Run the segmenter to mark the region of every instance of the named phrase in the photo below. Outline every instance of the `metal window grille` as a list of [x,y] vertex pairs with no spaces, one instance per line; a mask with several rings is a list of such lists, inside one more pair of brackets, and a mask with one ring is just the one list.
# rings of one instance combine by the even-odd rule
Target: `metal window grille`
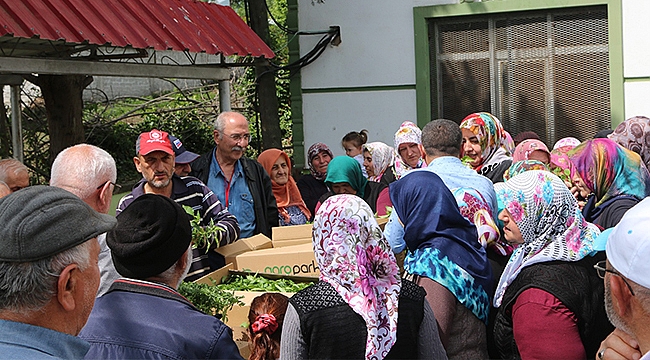
[[604,5],[569,9],[433,19],[429,21],[432,91],[432,113],[458,122],[472,112],[489,111],[501,120],[504,126],[513,136],[522,131],[534,131],[550,146],[561,137],[572,136],[585,140],[591,138],[597,131],[611,127],[611,117],[609,91],[609,71],[607,10]]

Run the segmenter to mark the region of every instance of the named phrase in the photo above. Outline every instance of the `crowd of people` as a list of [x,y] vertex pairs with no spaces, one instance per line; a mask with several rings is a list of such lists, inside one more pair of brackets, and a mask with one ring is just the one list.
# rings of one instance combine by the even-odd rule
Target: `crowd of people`
[[[313,223],[313,250],[320,272],[319,281],[290,297],[270,292],[253,299],[249,315],[250,359],[541,359],[650,359],[650,233],[650,172],[650,119],[639,115],[583,141],[570,136],[546,145],[537,133],[527,131],[511,136],[493,114],[482,112],[471,114],[459,122],[435,119],[422,128],[406,120],[395,130],[393,146],[368,139],[368,130],[348,132],[340,141],[346,155],[337,157],[325,143],[315,143],[307,149],[307,173],[294,180],[290,154],[280,149],[266,149],[255,160],[244,156],[250,137],[248,120],[238,112],[224,112],[214,121],[214,148],[203,156],[187,150],[179,138],[155,128],[135,138],[134,166],[143,178],[118,202],[116,217],[108,216],[113,192],[119,190],[115,161],[109,153],[93,145],[79,144],[60,152],[53,163],[49,186],[29,186],[29,170],[16,159],[0,160],[0,330],[0,353],[9,358],[241,358],[230,329],[214,316],[203,314],[177,291],[182,281],[193,281],[225,265],[225,259],[213,249],[260,233],[270,237],[272,227]],[[199,225],[210,230],[210,242],[193,246],[189,210],[200,218]],[[389,218],[382,230],[375,218]]]

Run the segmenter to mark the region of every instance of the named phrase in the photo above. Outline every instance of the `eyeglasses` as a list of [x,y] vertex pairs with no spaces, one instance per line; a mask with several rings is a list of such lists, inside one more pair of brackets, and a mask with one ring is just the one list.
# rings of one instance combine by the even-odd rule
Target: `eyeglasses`
[[114,191],[118,191],[120,190],[122,186],[119,184],[112,182],[110,180],[103,183],[96,188],[98,190],[105,186],[108,183],[114,186]]
[[593,266],[597,271],[598,276],[602,279],[604,279],[605,275],[605,273],[610,273],[616,276],[619,276],[624,282],[630,291],[633,297],[635,295],[633,290],[632,288],[626,279],[619,273],[613,270],[607,269],[606,268],[606,261],[604,260],[600,261],[594,265]]
[[238,142],[242,140],[249,141],[251,135],[248,133],[244,133],[246,134],[236,134],[228,135],[233,141]]

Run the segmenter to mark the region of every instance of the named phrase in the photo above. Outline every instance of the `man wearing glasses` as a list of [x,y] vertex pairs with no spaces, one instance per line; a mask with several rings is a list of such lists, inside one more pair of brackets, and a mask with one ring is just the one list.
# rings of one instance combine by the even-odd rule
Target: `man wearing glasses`
[[242,114],[235,112],[223,112],[215,119],[213,135],[216,146],[211,152],[203,155],[192,164],[192,171],[190,175],[197,177],[207,185],[237,218],[241,229],[241,237],[246,238],[261,233],[271,238],[271,227],[278,227],[278,213],[276,201],[272,191],[272,187],[270,177],[259,163],[244,156],[247,147],[250,139],[250,133],[248,121]]
[[600,262],[594,266],[600,277],[604,278],[605,288],[605,304],[608,317],[616,329],[601,345],[597,355],[597,359],[650,359],[650,235],[648,231],[650,223],[650,198],[646,198],[628,211],[623,217],[617,226],[613,228],[607,238],[606,252],[608,260]]
[[[116,183],[117,173],[115,161],[109,153],[98,147],[87,144],[79,144],[65,149],[58,154],[53,162],[51,172],[50,185],[64,189],[74,194],[96,211],[102,214],[108,214],[114,191],[118,191],[122,187]],[[100,251],[98,260],[101,278],[97,296],[101,296],[119,276],[114,267],[109,248],[106,243],[106,233],[98,235],[98,241],[100,245]]]

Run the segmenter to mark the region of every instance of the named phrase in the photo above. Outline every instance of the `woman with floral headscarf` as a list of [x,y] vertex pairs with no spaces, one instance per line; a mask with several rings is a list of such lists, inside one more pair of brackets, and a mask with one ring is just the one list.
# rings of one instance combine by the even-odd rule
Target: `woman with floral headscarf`
[[617,126],[613,133],[609,134],[608,137],[609,138],[625,148],[630,150],[639,154],[646,168],[650,170],[650,118],[643,116],[636,116],[626,120]]
[[425,300],[425,290],[409,281],[400,278],[395,258],[376,221],[371,210],[363,200],[354,195],[337,195],[327,199],[319,209],[315,217],[313,229],[313,244],[315,255],[320,271],[320,281],[294,295],[291,299],[285,316],[281,341],[281,359],[382,359],[386,358],[431,359],[446,358],[438,335],[433,313]]
[[426,167],[425,157],[425,153],[421,140],[422,132],[417,125],[409,121],[404,121],[394,136],[394,146],[395,154],[394,165],[386,171],[382,180],[384,183],[388,184],[400,178],[408,171],[412,169]]
[[499,281],[494,299],[494,306],[499,309],[495,322],[494,335],[496,344],[502,359],[520,358],[525,359],[577,359],[594,358],[601,342],[611,331],[604,309],[604,289],[603,282],[593,269],[593,265],[604,258],[604,252],[594,252],[594,241],[600,232],[596,226],[587,222],[583,217],[576,200],[568,189],[558,177],[546,171],[532,170],[518,175],[505,182],[497,191],[497,197],[504,208],[498,217],[504,223],[503,234],[508,243],[519,244],[511,256]]
[[541,140],[531,139],[526,139],[517,145],[512,156],[512,161],[515,162],[527,160],[536,160],[546,164],[550,163],[550,152],[545,144]]
[[505,137],[505,132],[499,120],[492,114],[485,112],[469,114],[461,123],[460,126],[462,133],[462,155],[463,162],[479,173],[489,178],[494,183],[503,181],[503,173],[509,168],[512,163],[512,158],[503,145]]
[[257,161],[262,165],[269,175],[272,185],[272,191],[277,203],[279,220],[280,226],[305,224],[311,218],[311,213],[307,208],[301,196],[298,188],[294,180],[291,175],[291,162],[288,156],[285,152],[278,149],[267,149],[258,156]]
[[390,197],[399,220],[404,226],[404,239],[408,251],[403,265],[407,273],[414,277],[416,283],[424,287],[427,293],[426,297],[435,313],[440,332],[440,336],[449,358],[484,359],[488,357],[487,351],[486,328],[493,286],[492,271],[489,264],[486,251],[478,240],[477,228],[461,214],[455,198],[437,174],[427,171],[416,171],[408,174],[390,186]]
[[333,157],[332,153],[328,146],[322,143],[315,143],[308,148],[307,161],[310,174],[304,175],[297,181],[297,185],[303,200],[312,215],[311,221],[315,212],[316,205],[320,197],[329,191],[324,181],[327,175],[328,166]]
[[554,144],[553,149],[554,150],[562,147],[569,146],[570,148],[574,148],[580,144],[581,142],[577,138],[573,137],[566,137],[559,140]]
[[372,142],[363,145],[363,152],[362,152],[364,160],[363,164],[366,169],[369,181],[381,182],[384,174],[389,167],[389,166],[393,165],[395,156],[393,148],[382,142]]
[[585,199],[586,203],[583,209],[583,214],[587,220],[596,224],[606,229],[615,226],[620,220],[625,212],[645,197],[650,195],[650,177],[638,154],[629,150],[606,138],[597,138],[586,142],[573,149],[568,155],[576,170],[572,181],[575,187],[572,191],[580,198]]

